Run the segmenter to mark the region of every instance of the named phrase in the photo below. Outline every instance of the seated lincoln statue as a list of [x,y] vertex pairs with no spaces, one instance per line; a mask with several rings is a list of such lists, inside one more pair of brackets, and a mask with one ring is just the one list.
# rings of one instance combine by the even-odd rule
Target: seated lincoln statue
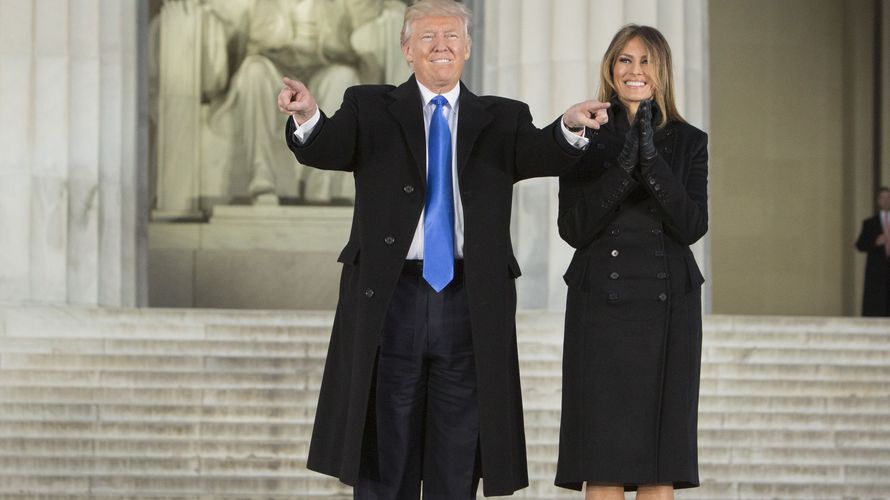
[[[284,74],[302,80],[311,88],[321,108],[330,114],[337,110],[347,87],[363,83],[401,82],[410,72],[401,55],[399,32],[405,7],[404,1],[392,0],[165,0],[157,22],[152,25],[153,46],[182,47],[184,51],[167,50],[153,55],[154,94],[163,105],[165,81],[178,78],[199,78],[200,138],[198,187],[201,197],[224,202],[245,199],[257,204],[278,204],[280,199],[319,204],[351,204],[355,196],[350,174],[306,168],[298,164],[280,137],[282,123],[275,104]],[[163,162],[179,163],[158,151],[159,177],[183,175],[179,168],[163,168]],[[190,126],[172,118],[162,125],[168,137],[177,134],[177,128]],[[200,60],[200,68],[185,68],[181,59]],[[175,183],[168,179],[157,183],[159,191]],[[194,58],[186,55],[188,44],[196,45]]]

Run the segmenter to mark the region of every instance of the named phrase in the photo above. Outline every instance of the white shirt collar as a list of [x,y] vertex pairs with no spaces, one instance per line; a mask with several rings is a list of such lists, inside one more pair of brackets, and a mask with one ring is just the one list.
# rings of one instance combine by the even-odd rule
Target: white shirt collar
[[[460,84],[459,82],[450,90],[442,94],[446,99],[451,109],[455,109],[460,91]],[[428,105],[435,96],[440,95],[433,92],[418,81],[417,82],[422,97],[424,106]]]

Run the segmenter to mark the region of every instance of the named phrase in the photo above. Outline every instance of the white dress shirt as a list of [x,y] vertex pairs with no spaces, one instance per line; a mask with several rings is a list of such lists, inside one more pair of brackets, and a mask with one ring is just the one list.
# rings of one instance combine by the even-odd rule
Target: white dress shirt
[[[441,94],[448,102],[444,109],[451,133],[452,159],[452,191],[454,200],[455,216],[455,223],[454,254],[456,259],[463,259],[464,227],[464,216],[460,193],[456,162],[457,156],[457,132],[459,108],[460,83],[446,93]],[[428,165],[428,147],[430,122],[435,105],[430,102],[437,95],[417,81],[421,96],[421,104],[423,108],[427,157]],[[406,259],[413,259],[422,260],[424,253],[424,209],[421,213]],[[294,118],[295,129],[294,135],[298,142],[302,143],[306,137],[310,135],[320,119],[320,111],[316,110],[313,116],[302,125],[298,124]],[[568,130],[564,123],[560,120],[562,132],[569,144],[578,149],[585,149],[590,141],[584,135],[580,136]]]

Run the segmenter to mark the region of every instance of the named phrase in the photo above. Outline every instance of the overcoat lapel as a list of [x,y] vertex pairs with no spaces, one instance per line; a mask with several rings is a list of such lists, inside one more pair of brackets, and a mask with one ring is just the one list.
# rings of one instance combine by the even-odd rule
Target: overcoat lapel
[[388,106],[389,111],[400,125],[405,140],[414,159],[415,169],[424,188],[426,187],[426,175],[425,130],[421,97],[414,75],[412,75],[407,81],[390,92],[393,102]]
[[480,99],[461,83],[457,138],[457,166],[458,176],[460,176],[467,164],[475,142],[481,132],[493,119],[492,115],[486,111],[484,106]]

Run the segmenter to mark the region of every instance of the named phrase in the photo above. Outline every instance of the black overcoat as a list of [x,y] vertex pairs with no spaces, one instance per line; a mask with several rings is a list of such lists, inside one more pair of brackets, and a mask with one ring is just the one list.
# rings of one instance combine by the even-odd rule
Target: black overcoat
[[[293,125],[289,119],[286,131],[288,145],[302,164],[320,168],[353,172],[356,190],[355,207],[350,237],[338,260],[343,264],[338,302],[307,463],[309,469],[337,477],[346,484],[354,485],[358,475],[372,377],[386,313],[424,205],[426,169],[425,137],[421,95],[413,76],[401,86],[358,86],[347,89],[340,109],[331,118],[324,117],[302,147],[292,139]],[[526,104],[504,98],[475,95],[461,85],[456,156],[464,222],[464,284],[468,298],[476,364],[483,485],[485,496],[510,494],[528,484],[515,324],[516,293],[514,281],[521,273],[512,250],[510,227],[513,184],[521,179],[565,173],[583,154],[567,143],[556,121],[545,129],[535,128]]]
[[629,126],[623,106],[613,101],[608,125],[590,134],[591,146],[575,171],[560,178],[558,225],[561,237],[577,250],[564,277],[568,285],[563,368],[563,401],[556,485],[580,490],[583,482],[623,483],[630,490],[640,484],[673,483],[675,487],[698,486],[696,429],[701,349],[700,286],[704,280],[688,247],[706,233],[708,225],[707,196],[707,134],[683,122],[670,122],[654,134],[659,155],[655,166],[629,176],[616,162]]
[[883,233],[879,213],[863,221],[861,230],[856,242],[857,249],[867,253],[862,311],[862,316],[890,316],[890,300],[887,299],[890,292],[890,264],[883,245],[876,245],[876,240]]

